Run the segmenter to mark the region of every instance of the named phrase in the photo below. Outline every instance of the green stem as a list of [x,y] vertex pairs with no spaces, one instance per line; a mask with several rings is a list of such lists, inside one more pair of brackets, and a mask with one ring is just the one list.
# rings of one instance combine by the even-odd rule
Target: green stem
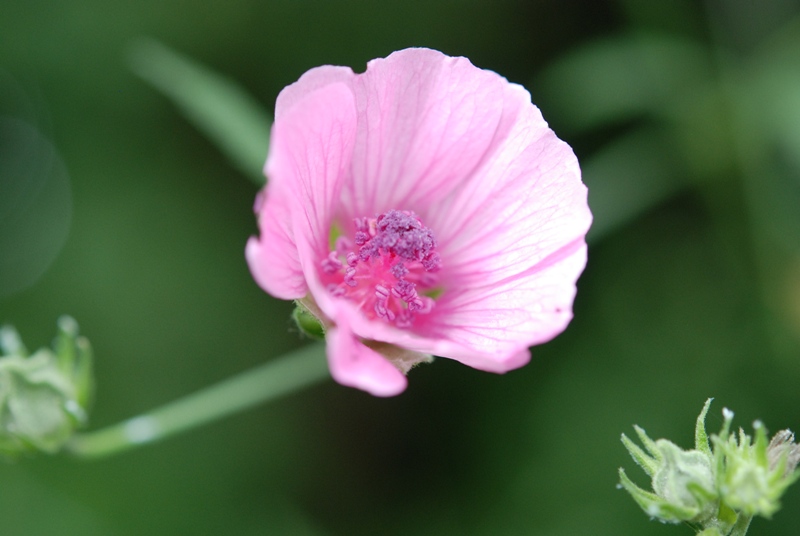
[[314,343],[240,374],[146,413],[96,431],[78,434],[72,438],[65,448],[71,454],[84,458],[96,458],[117,454],[132,448],[164,439],[171,436],[290,393],[329,377],[323,343]]
[[750,524],[753,518],[753,515],[745,515],[744,513],[740,513],[736,523],[733,528],[729,536],[745,536],[748,530]]

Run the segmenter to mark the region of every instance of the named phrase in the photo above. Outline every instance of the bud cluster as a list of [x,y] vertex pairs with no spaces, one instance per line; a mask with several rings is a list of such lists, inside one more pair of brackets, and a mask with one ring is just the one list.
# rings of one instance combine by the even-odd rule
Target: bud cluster
[[58,320],[58,333],[51,349],[43,348],[30,355],[15,329],[9,326],[0,326],[0,454],[13,457],[26,453],[38,451],[49,453],[57,452],[70,438],[76,429],[85,423],[93,389],[91,346],[85,338],[78,335],[78,326],[73,318],[65,316]]
[[779,431],[769,442],[764,425],[759,420],[754,423],[755,437],[748,436],[741,428],[737,434],[730,433],[733,411],[723,409],[724,422],[720,433],[709,438],[705,429],[705,419],[711,402],[709,398],[696,421],[694,449],[684,450],[666,439],[653,440],[638,426],[634,427],[644,450],[623,434],[622,441],[634,460],[652,479],[652,492],[643,490],[629,479],[623,469],[619,470],[621,485],[651,518],[670,523],[684,522],[696,529],[697,533],[706,536],[744,536],[754,515],[769,517],[781,507],[779,500],[788,486],[800,478],[800,471],[796,471],[800,458],[800,446],[794,442],[794,434],[789,430]]

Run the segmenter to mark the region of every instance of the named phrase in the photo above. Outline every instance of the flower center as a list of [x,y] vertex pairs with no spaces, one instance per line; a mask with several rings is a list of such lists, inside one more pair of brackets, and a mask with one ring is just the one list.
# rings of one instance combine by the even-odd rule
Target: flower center
[[332,295],[354,301],[369,318],[380,318],[404,329],[413,325],[416,315],[429,313],[434,305],[433,295],[439,294],[435,286],[438,279],[435,274],[441,266],[441,260],[436,250],[436,242],[432,232],[410,211],[389,210],[375,218],[358,218],[354,220],[356,231],[352,240],[344,236],[337,237],[333,249],[321,264],[323,281]]

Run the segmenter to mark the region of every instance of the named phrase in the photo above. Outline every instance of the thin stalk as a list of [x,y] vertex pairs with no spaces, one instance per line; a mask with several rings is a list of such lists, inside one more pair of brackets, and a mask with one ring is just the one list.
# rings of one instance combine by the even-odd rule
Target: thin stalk
[[745,536],[748,530],[750,524],[754,516],[750,516],[740,513],[736,523],[733,528],[729,536]]
[[117,454],[139,446],[155,442],[296,391],[330,377],[324,355],[324,344],[314,343],[216,384],[143,414],[99,430],[75,435],[65,447],[65,451],[82,458],[97,458]]

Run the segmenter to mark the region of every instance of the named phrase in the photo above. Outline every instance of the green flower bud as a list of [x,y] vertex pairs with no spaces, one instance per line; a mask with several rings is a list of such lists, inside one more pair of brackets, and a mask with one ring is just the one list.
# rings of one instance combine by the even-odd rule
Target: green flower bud
[[668,440],[662,439],[654,441],[638,426],[634,427],[647,452],[639,447],[623,434],[622,441],[635,461],[651,476],[653,492],[648,492],[635,485],[626,475],[623,469],[620,469],[621,484],[650,516],[665,522],[677,523],[679,522],[702,523],[714,517],[718,508],[718,498],[715,490],[714,461],[709,447],[704,425],[704,420],[710,403],[709,399],[701,412],[696,429],[695,449],[684,450]]
[[708,455],[697,450],[683,450],[673,443],[664,439],[656,440],[656,445],[661,455],[662,462],[652,478],[652,484],[654,492],[668,502],[681,507],[693,513],[692,517],[681,521],[701,521],[707,519],[715,513],[716,507],[716,495],[714,489],[714,476],[712,470],[712,461]]
[[58,334],[53,345],[53,350],[43,348],[29,356],[16,331],[10,325],[0,328],[0,441],[0,454],[12,457],[28,452],[39,451],[50,453],[57,452],[72,435],[77,428],[85,424],[93,386],[91,368],[92,362],[91,349],[87,340],[78,336],[78,325],[71,317],[62,317],[58,322]]
[[789,485],[799,479],[800,447],[794,441],[794,434],[789,430],[780,431],[768,442],[765,428],[761,422],[754,423],[755,436],[751,438],[740,429],[738,435],[729,434],[734,413],[727,409],[723,410],[724,423],[720,433],[709,438],[705,430],[705,419],[711,400],[709,398],[697,419],[695,430],[695,449],[684,451],[668,440],[652,441],[640,427],[634,427],[645,449],[641,448],[623,434],[622,440],[632,457],[652,479],[652,493],[636,486],[620,468],[621,485],[650,516],[665,522],[686,522],[696,530],[699,536],[744,536],[754,515],[769,517],[780,508],[779,499]]
[[789,430],[784,430],[777,433],[768,444],[765,426],[758,420],[753,425],[755,433],[753,438],[740,429],[738,435],[729,433],[733,413],[727,409],[723,411],[724,419],[722,432],[717,436],[712,437],[721,467],[718,484],[723,501],[731,508],[751,516],[758,515],[769,518],[780,508],[780,498],[788,487],[800,477],[800,472],[795,471],[800,457],[800,446],[794,443],[794,434]]
[[767,449],[768,462],[770,469],[774,469],[778,467],[780,463],[784,463],[784,477],[788,476],[794,473],[800,461],[800,445],[795,443],[795,437],[792,431],[787,429],[780,431],[774,435]]

